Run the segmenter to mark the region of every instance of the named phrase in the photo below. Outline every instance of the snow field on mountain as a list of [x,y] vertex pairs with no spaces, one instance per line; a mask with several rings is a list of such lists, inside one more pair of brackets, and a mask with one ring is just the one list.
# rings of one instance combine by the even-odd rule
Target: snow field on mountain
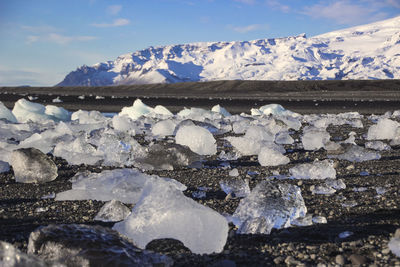
[[[0,133],[4,138],[0,140],[0,171],[7,171],[8,164],[12,166],[18,182],[44,183],[55,178],[51,167],[45,167],[52,176],[42,177],[37,175],[45,165],[47,153],[63,158],[73,165],[83,164],[115,167],[115,170],[105,170],[99,173],[79,173],[71,179],[72,189],[57,194],[56,201],[89,199],[109,201],[97,216],[98,220],[121,221],[113,227],[142,249],[152,240],[162,238],[174,238],[179,240],[194,253],[218,253],[222,251],[228,235],[228,222],[233,222],[242,234],[254,233],[269,234],[273,228],[282,228],[294,225],[307,225],[326,222],[326,219],[308,213],[301,192],[302,188],[284,181],[295,179],[321,179],[321,184],[309,189],[315,194],[331,195],[346,188],[345,181],[336,178],[335,164],[340,160],[355,162],[380,159],[380,151],[390,149],[391,144],[400,140],[399,111],[367,117],[371,125],[366,136],[361,136],[351,131],[347,140],[334,140],[328,132],[329,125],[348,125],[356,129],[364,127],[360,120],[366,117],[356,113],[300,115],[273,104],[251,110],[251,114],[231,115],[220,106],[209,110],[189,107],[174,115],[162,106],[151,108],[138,99],[131,106],[110,118],[96,111],[78,111],[72,113],[63,109],[53,109],[52,115],[46,113],[47,107],[21,98],[12,111],[0,105]],[[217,157],[225,163],[230,175],[229,179],[219,181],[221,190],[231,198],[240,198],[239,205],[234,213],[224,216],[186,196],[183,192],[187,190],[186,186],[173,179],[146,174],[146,170],[172,170],[176,168],[200,168]],[[249,185],[250,173],[244,175],[237,169],[231,169],[229,162],[239,161],[247,157],[256,157],[262,167],[268,168],[280,165],[289,165],[287,172],[268,177],[252,189]],[[292,162],[289,156],[292,149],[326,151],[329,159],[323,158],[310,162]],[[124,204],[135,204],[129,217]],[[23,153],[30,153],[32,161],[24,159]],[[368,141],[365,145],[360,140]]]

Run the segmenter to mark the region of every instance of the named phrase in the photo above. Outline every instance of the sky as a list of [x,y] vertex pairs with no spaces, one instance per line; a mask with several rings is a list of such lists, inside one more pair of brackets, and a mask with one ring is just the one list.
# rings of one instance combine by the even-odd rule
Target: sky
[[304,33],[309,37],[332,31],[394,17],[400,15],[400,0],[342,0],[338,1],[300,0],[125,0],[0,0],[0,86],[52,86],[62,81],[66,74],[82,65],[89,65],[115,59],[120,55],[155,46],[199,42],[249,40],[292,36]]

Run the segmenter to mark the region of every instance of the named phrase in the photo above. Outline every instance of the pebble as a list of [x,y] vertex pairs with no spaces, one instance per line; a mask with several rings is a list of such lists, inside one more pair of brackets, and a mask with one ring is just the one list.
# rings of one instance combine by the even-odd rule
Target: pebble
[[367,261],[367,260],[364,256],[357,254],[352,254],[349,258],[350,262],[351,260],[352,265],[354,265],[358,266],[366,263]]
[[337,255],[335,259],[335,262],[340,265],[344,265],[345,263],[345,259],[343,255]]

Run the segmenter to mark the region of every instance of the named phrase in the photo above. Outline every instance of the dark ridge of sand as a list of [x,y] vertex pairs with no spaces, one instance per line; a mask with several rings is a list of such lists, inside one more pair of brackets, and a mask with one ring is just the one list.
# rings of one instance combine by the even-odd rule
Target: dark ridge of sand
[[[81,109],[90,110],[98,110],[104,112],[118,112],[125,106],[131,106],[135,99],[142,98],[147,105],[163,105],[173,112],[177,112],[186,107],[196,107],[209,109],[218,103],[232,113],[249,112],[251,108],[273,103],[281,104],[286,108],[303,114],[312,113],[335,113],[357,111],[363,114],[381,114],[387,111],[400,109],[400,80],[356,80],[342,81],[336,80],[326,81],[236,81],[193,82],[169,84],[155,84],[94,87],[0,87],[0,99],[8,108],[12,108],[17,100],[28,95],[37,97],[36,103],[58,105],[72,111]],[[52,100],[58,96],[63,103],[53,103]],[[96,99],[95,96],[103,96],[105,99]],[[80,95],[85,95],[85,99],[78,99]]]

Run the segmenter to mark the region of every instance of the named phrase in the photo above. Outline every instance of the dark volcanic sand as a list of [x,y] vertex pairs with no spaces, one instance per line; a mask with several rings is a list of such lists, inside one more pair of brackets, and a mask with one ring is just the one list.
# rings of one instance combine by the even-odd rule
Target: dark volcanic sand
[[[273,230],[270,235],[237,235],[232,224],[227,244],[222,254],[196,255],[189,252],[180,242],[173,240],[156,240],[147,245],[147,249],[166,254],[173,258],[176,266],[230,266],[234,262],[239,266],[292,265],[314,266],[320,263],[330,265],[343,261],[347,264],[361,262],[366,265],[387,266],[400,265],[400,260],[388,250],[387,244],[400,224],[399,196],[400,192],[400,147],[396,146],[390,151],[383,152],[380,160],[355,163],[336,159],[337,178],[343,179],[347,187],[330,196],[310,194],[310,186],[321,184],[319,180],[283,180],[282,183],[292,183],[300,186],[309,214],[326,216],[328,224]],[[0,88],[0,101],[12,108],[15,101],[24,96],[38,96],[38,103],[59,105],[71,110],[81,109],[108,112],[119,112],[123,106],[130,106],[137,97],[141,97],[145,103],[153,106],[161,103],[175,113],[185,106],[209,108],[218,103],[234,113],[249,112],[250,108],[270,103],[280,103],[286,108],[302,113],[335,113],[347,111],[358,111],[365,114],[380,113],[390,110],[400,109],[400,81],[395,81],[275,82],[239,82],[191,83],[175,85],[150,85],[142,87],[74,88]],[[63,159],[55,158],[59,171],[59,176],[55,181],[40,185],[15,183],[12,171],[0,175],[0,240],[4,240],[25,251],[29,234],[40,225],[73,223],[82,224],[95,224],[112,227],[114,223],[103,223],[92,220],[104,203],[100,201],[55,201],[51,199],[41,199],[42,196],[71,189],[70,178],[80,170],[100,171],[109,168],[89,166],[70,166]],[[227,177],[230,169],[216,168],[220,164],[214,156],[205,161],[205,168],[199,169],[182,168],[171,171],[154,171],[150,173],[173,178],[189,186],[186,195],[190,197],[197,187],[201,186],[210,188],[205,199],[195,199],[200,203],[210,207],[223,214],[232,214],[239,203],[238,199],[225,200],[225,193],[220,190],[219,181]],[[292,150],[288,154],[291,161],[288,165],[276,167],[260,167],[256,157],[244,157],[237,161],[228,162],[232,168],[238,168],[241,178],[250,177],[251,188],[275,171],[286,175],[289,168],[299,163],[310,162],[317,158],[321,160],[328,157],[325,150],[310,152],[297,149],[297,144],[285,147]],[[357,129],[346,126],[328,128],[333,140],[345,140],[350,131],[356,131],[359,137],[365,133],[371,123],[365,120],[363,129]],[[221,136],[218,141],[218,151],[227,150]],[[352,236],[342,239],[337,236],[344,231],[352,231]],[[385,187],[386,193],[378,197],[375,187]],[[357,205],[353,207],[341,206],[345,201],[356,201]],[[58,95],[64,103],[51,103]],[[353,188],[366,187],[365,192],[355,192]],[[248,176],[249,171],[257,171],[258,175]],[[34,212],[39,207],[45,208],[45,212]],[[103,95],[105,99],[95,99],[94,95]],[[358,145],[363,145],[365,140],[357,139]],[[77,99],[78,95],[86,95],[84,100]],[[366,177],[359,174],[366,171],[370,174]],[[191,86],[195,94],[188,93]],[[216,92],[222,88],[222,93]]]
[[[344,260],[347,265],[358,259],[366,265],[389,266],[399,265],[400,261],[388,249],[387,244],[400,224],[399,196],[400,190],[399,176],[400,172],[400,147],[396,146],[391,151],[383,152],[380,160],[355,163],[336,159],[337,178],[343,179],[347,187],[330,196],[310,194],[310,186],[319,184],[324,181],[312,180],[282,180],[281,183],[291,183],[300,186],[309,214],[320,215],[327,217],[328,223],[304,227],[293,227],[274,231],[269,235],[235,235],[235,228],[231,225],[228,241],[223,252],[219,254],[205,255],[192,254],[180,242],[168,239],[152,241],[146,248],[171,256],[174,260],[176,266],[220,266],[234,262],[239,266],[247,266],[284,265],[288,263],[294,265],[314,266],[319,263],[328,264],[335,264],[336,260]],[[28,237],[31,231],[42,225],[71,223],[84,224],[95,224],[112,227],[113,223],[103,223],[92,220],[104,203],[100,201],[55,201],[51,199],[41,199],[42,196],[71,189],[71,184],[68,180],[77,172],[81,170],[100,171],[109,168],[89,166],[71,166],[59,158],[55,158],[59,171],[59,177],[54,181],[43,184],[21,184],[14,181],[12,171],[0,175],[0,221],[1,225],[0,239],[11,243],[26,252]],[[223,214],[232,214],[239,203],[238,199],[225,200],[225,193],[220,190],[219,180],[229,178],[228,173],[230,169],[216,168],[220,163],[215,156],[207,158],[204,169],[183,168],[172,171],[153,171],[148,173],[173,178],[189,186],[185,194],[190,197],[199,186],[210,188],[205,199],[195,199],[200,203],[212,208]],[[230,161],[230,167],[238,168],[241,178],[250,177],[251,188],[277,170],[281,174],[287,174],[289,168],[299,163],[310,162],[317,158],[321,160],[327,158],[327,152],[323,150],[308,152],[297,149],[297,144],[285,147],[293,150],[287,153],[291,161],[288,165],[275,167],[263,167],[258,164],[257,157],[244,157],[237,161]],[[334,140],[345,140],[350,131],[355,131],[360,137],[372,123],[364,120],[364,129],[356,129],[349,126],[331,127],[327,128]],[[221,136],[218,139],[218,150],[229,150]],[[346,230],[355,233],[350,237],[341,239],[337,236]],[[356,201],[356,207],[345,207],[341,205],[347,201]],[[387,191],[382,195],[377,195],[376,187],[384,187]],[[352,189],[366,187],[365,192],[356,192]],[[39,207],[46,208],[45,212],[34,212]],[[258,175],[249,176],[248,171],[258,172]],[[363,145],[365,141],[357,139],[358,145]],[[366,171],[370,174],[367,177],[359,174]],[[137,135],[138,140],[143,144],[143,139]],[[293,137],[298,138],[298,132]]]

